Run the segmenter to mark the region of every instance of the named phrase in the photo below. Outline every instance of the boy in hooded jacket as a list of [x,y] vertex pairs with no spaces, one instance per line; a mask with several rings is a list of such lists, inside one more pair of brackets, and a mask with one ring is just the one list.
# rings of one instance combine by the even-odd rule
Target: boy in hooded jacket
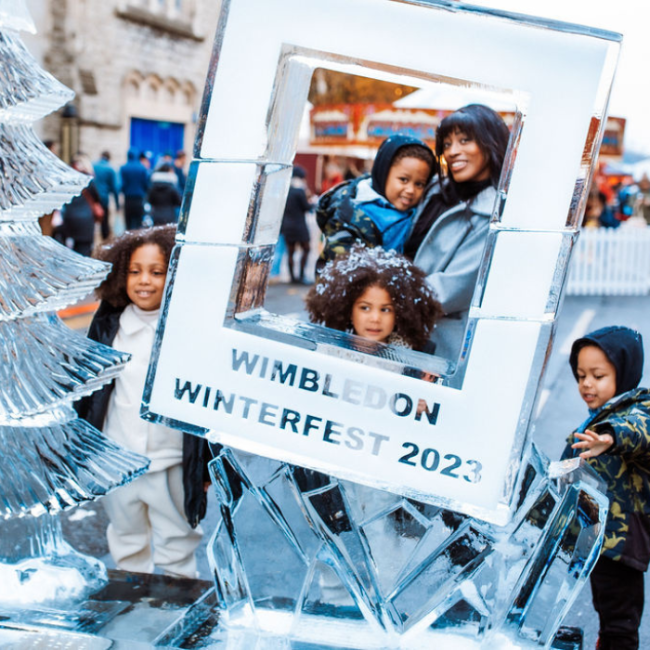
[[601,555],[591,575],[593,602],[600,621],[598,650],[636,650],[639,646],[638,630],[643,610],[644,592],[644,575],[650,559],[650,391],[638,387],[643,369],[643,348],[641,334],[626,327],[610,326],[595,331],[573,343],[569,361],[581,395],[589,410],[589,416],[570,437],[562,458],[578,455],[587,461],[606,483],[610,506]]
[[324,246],[317,264],[317,271],[340,254],[348,252],[355,243],[360,242],[371,248],[378,246],[401,253],[411,228],[416,209],[434,172],[435,160],[434,154],[424,142],[411,136],[395,135],[384,140],[378,150],[370,176],[365,176],[339,184],[321,196],[316,209],[316,221],[325,238]]

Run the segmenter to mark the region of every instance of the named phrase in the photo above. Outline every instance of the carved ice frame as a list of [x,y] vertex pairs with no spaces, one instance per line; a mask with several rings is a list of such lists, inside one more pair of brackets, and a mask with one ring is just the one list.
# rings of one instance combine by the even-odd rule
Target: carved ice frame
[[[559,299],[601,135],[620,42],[619,34],[438,0],[224,0],[205,92],[198,137],[183,204],[177,247],[172,257],[162,316],[142,409],[144,418],[192,431],[228,445],[428,501],[496,523],[510,519],[521,463],[530,441],[529,424],[545,362],[550,349]],[[465,348],[456,367],[435,357],[388,348],[370,355],[353,336],[270,315],[262,308],[270,264],[278,234],[309,80],[318,66],[419,86],[442,81],[504,92],[518,110],[471,309]],[[432,431],[420,421],[393,420],[393,427],[370,409],[229,370],[234,347],[328,374],[440,403],[440,415]],[[344,421],[347,426],[385,431],[390,439],[377,457],[361,457],[340,445],[293,433],[210,408],[215,393],[206,396],[205,386],[282,405],[299,403],[304,413]],[[481,481],[456,480],[398,462],[405,438],[423,448],[471,456],[483,465]],[[177,377],[205,387],[198,404],[174,398]],[[439,373],[446,379],[433,385],[414,378],[414,370]]]

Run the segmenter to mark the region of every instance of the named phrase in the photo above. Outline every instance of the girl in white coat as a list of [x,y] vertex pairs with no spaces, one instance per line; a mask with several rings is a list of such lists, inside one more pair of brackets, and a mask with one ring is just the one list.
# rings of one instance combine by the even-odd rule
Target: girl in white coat
[[117,379],[79,402],[77,408],[79,415],[124,447],[149,457],[151,461],[148,473],[105,496],[102,500],[110,521],[107,532],[109,549],[117,567],[123,570],[150,573],[158,566],[165,574],[196,578],[195,550],[203,537],[199,522],[205,512],[207,474],[205,467],[210,455],[205,440],[140,418],[140,409],[156,327],[158,321],[170,254],[174,244],[175,226],[160,226],[127,232],[100,250],[99,258],[113,264],[111,272],[97,291],[102,301],[89,330],[90,338],[131,354],[131,359]]

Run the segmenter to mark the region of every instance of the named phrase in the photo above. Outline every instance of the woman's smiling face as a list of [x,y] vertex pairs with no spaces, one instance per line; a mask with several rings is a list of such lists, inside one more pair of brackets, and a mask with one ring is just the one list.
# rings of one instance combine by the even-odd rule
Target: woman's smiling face
[[443,154],[450,173],[456,183],[487,180],[490,176],[490,167],[488,159],[475,140],[460,130],[454,130],[443,139]]

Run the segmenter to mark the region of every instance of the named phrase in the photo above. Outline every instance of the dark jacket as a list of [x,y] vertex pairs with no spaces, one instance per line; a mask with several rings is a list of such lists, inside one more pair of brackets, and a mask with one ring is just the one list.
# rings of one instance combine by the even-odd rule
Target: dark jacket
[[[184,432],[183,437],[182,464],[184,492],[184,508],[187,519],[192,527],[196,527],[205,515],[207,504],[207,496],[203,487],[204,482],[210,480],[206,464],[212,459],[208,442],[204,439]],[[114,384],[111,382],[102,388],[78,401],[75,406],[78,415],[100,431],[102,430]],[[119,328],[119,320],[124,308],[115,308],[103,300],[89,328],[88,337],[106,345],[112,345]]]
[[363,176],[337,185],[320,197],[316,210],[316,217],[317,223],[325,238],[322,251],[317,264],[317,270],[321,269],[328,261],[332,260],[338,255],[349,251],[355,242],[360,241],[370,247],[381,246],[383,241],[382,234],[370,216],[353,203],[360,181],[369,177]]
[[281,228],[281,233],[289,243],[302,242],[310,242],[310,236],[305,215],[312,209],[308,199],[301,179],[292,179],[285,206]]
[[120,168],[120,181],[122,194],[126,197],[135,197],[145,199],[149,188],[149,175],[147,170],[143,164],[137,160],[137,152],[131,150],[128,154],[128,158],[127,163]]
[[110,195],[114,197],[116,207],[119,208],[119,200],[117,174],[108,161],[104,159],[100,159],[92,165],[95,173],[95,183],[101,202],[103,206],[108,206]]
[[[607,519],[603,555],[644,572],[650,560],[650,391],[644,388],[637,388],[622,394],[608,403],[591,419],[581,426],[581,430],[589,429],[599,434],[608,433],[615,439],[614,444],[606,453],[586,460],[607,484],[607,494],[610,500],[610,511]],[[572,433],[562,457],[569,458],[578,454],[570,447],[576,440]]]
[[[590,416],[576,431],[583,432],[588,429],[600,434],[609,433],[615,442],[604,454],[586,460],[607,484],[607,493],[610,500],[610,511],[607,520],[603,555],[642,571],[646,571],[650,558],[650,393],[646,388],[637,388],[642,376],[644,355],[642,338],[639,332],[623,326],[606,326],[574,341],[568,361],[575,377],[579,380],[578,371],[579,352],[586,346],[599,347],[616,370],[616,394],[599,409],[590,412]],[[567,458],[578,455],[578,451],[570,448],[576,440],[572,433],[562,457]]]
[[184,191],[187,179],[187,176],[183,168],[178,166],[174,164],[173,169],[177,179],[177,184],[181,195]]
[[[490,219],[497,196],[495,188],[489,186],[471,199],[444,209],[425,234],[412,261],[427,274],[427,281],[445,311],[445,317],[436,323],[431,339],[436,345],[436,355],[455,361],[459,358],[465,336],[471,300],[474,292],[489,230]],[[421,216],[435,204],[445,203],[440,184],[435,182],[422,203]]]
[[159,225],[171,223],[175,223],[178,219],[178,214],[177,209],[181,204],[182,198],[177,186],[177,178],[175,172],[163,172],[157,171],[152,174],[151,179],[151,186],[149,190],[147,200],[151,207],[151,217],[154,225]]
[[94,181],[91,181],[81,194],[76,196],[67,204],[63,206],[61,213],[63,222],[60,232],[63,238],[72,238],[75,242],[92,243],[94,239],[95,225],[95,220],[91,204],[93,202],[99,202],[100,198],[95,186]]

